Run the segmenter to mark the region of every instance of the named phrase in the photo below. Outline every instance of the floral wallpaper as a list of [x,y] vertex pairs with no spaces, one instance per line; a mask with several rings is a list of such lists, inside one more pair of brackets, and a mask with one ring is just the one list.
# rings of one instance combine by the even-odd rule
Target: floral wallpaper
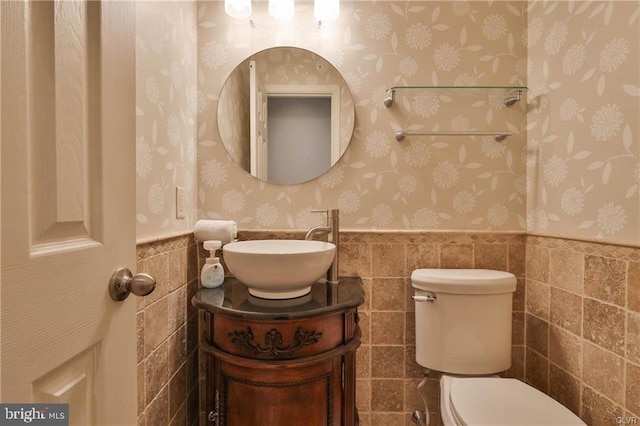
[[[198,217],[235,219],[242,228],[305,228],[322,223],[323,217],[309,212],[313,209],[338,207],[341,211],[342,228],[390,229],[436,229],[521,230],[525,229],[526,173],[524,156],[525,102],[507,108],[503,102],[504,90],[396,90],[396,101],[389,109],[382,104],[387,88],[406,85],[521,86],[526,82],[526,2],[342,2],[341,16],[335,21],[319,24],[314,20],[312,2],[296,2],[296,17],[290,22],[279,22],[267,16],[266,3],[254,2],[252,20],[236,20],[225,15],[222,2],[199,2],[198,6],[198,91],[199,95],[198,136]],[[231,160],[219,138],[216,97],[230,72],[251,53],[276,45],[301,47],[319,53],[342,73],[352,92],[356,113],[355,131],[350,146],[335,167],[315,180],[300,185],[284,186],[262,183],[245,172]],[[513,134],[500,144],[490,136],[431,136],[409,135],[400,143],[393,137],[398,129],[412,131],[507,131]]]
[[529,194],[527,218],[528,230],[535,233],[556,234],[640,243],[640,1],[596,2],[530,2],[528,9],[528,29],[525,40],[529,50],[529,96],[527,157]]
[[[640,241],[640,145],[638,141],[640,109],[639,2],[457,1],[343,1],[339,19],[319,25],[313,18],[312,2],[296,1],[296,17],[287,23],[274,20],[266,13],[266,2],[255,2],[251,21],[231,19],[223,12],[223,2],[138,2],[137,55],[138,92],[137,169],[138,239],[191,231],[197,218],[226,218],[238,221],[241,228],[300,229],[321,223],[323,217],[310,213],[311,209],[339,207],[343,229],[436,229],[522,231],[570,237],[601,239],[636,244]],[[275,45],[301,47],[321,54],[342,73],[352,92],[356,113],[354,138],[338,164],[319,178],[301,185],[283,186],[260,182],[238,167],[222,145],[217,125],[217,99],[230,72],[248,55]],[[397,89],[393,106],[383,105],[386,88],[411,85],[528,86],[521,101],[508,108],[502,103],[504,90]],[[512,134],[500,144],[488,136],[407,136],[399,143],[394,137],[396,131],[505,131]],[[185,219],[175,219],[175,185],[186,189],[187,213]]]
[[[196,218],[196,125],[198,106],[196,82],[196,7],[194,2],[136,2],[136,104],[137,125],[136,133],[137,237],[139,241],[192,231]],[[176,186],[185,189],[185,218],[176,218]]]

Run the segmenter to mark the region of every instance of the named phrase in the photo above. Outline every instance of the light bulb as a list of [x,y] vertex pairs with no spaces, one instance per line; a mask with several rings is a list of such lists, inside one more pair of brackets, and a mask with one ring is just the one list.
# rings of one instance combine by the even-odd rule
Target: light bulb
[[294,0],[269,0],[268,8],[269,14],[273,17],[277,19],[289,19],[293,17],[295,9]]
[[314,15],[317,20],[322,21],[328,21],[336,19],[340,13],[340,0],[314,0]]
[[225,12],[230,16],[236,18],[247,18],[251,16],[252,11],[251,0],[225,0]]

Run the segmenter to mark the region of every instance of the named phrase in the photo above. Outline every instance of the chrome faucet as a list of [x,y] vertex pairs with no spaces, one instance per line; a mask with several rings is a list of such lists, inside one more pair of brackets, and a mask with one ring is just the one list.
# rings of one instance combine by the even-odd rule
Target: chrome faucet
[[312,213],[325,213],[327,218],[327,222],[325,227],[315,227],[309,230],[305,236],[305,240],[312,240],[315,234],[328,235],[328,241],[335,245],[334,259],[330,267],[327,272],[327,283],[332,284],[338,284],[338,270],[339,248],[339,209],[322,209],[318,210],[311,210]]

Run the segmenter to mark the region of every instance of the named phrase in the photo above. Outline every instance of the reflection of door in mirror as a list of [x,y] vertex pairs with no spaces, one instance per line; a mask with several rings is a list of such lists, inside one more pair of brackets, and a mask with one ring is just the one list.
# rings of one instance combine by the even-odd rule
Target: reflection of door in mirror
[[321,85],[299,84],[261,84],[260,79],[256,77],[256,82],[252,80],[252,87],[256,86],[257,98],[261,93],[267,100],[262,108],[264,122],[253,121],[252,132],[256,134],[256,141],[263,140],[263,145],[257,144],[256,155],[251,157],[251,173],[255,176],[273,183],[306,182],[328,171],[341,155],[340,136],[340,89],[338,85],[325,84]]
[[285,96],[268,96],[268,103],[268,160],[268,180],[273,183],[304,182],[324,173],[331,167],[331,138],[332,134],[331,97],[323,96],[306,97],[298,96],[291,97]]
[[250,108],[250,121],[251,125],[250,132],[250,173],[254,176],[262,180],[266,180],[268,173],[268,143],[266,102],[262,102],[265,91],[257,76],[257,66],[256,62],[252,60],[249,64]]

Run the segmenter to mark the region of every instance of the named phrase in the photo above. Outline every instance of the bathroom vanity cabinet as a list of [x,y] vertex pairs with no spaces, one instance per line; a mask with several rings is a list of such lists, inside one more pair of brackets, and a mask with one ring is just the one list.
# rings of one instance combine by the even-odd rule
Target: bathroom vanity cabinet
[[255,425],[265,426],[300,425],[319,426],[358,425],[355,403],[355,386],[356,350],[360,344],[360,332],[357,308],[362,304],[364,295],[360,278],[341,278],[338,286],[319,282],[314,284],[310,294],[296,299],[276,300],[259,299],[250,295],[246,286],[234,278],[226,278],[223,287],[216,289],[200,289],[191,301],[202,312],[204,329],[201,334],[200,353],[204,358],[205,378],[206,424],[216,426]]

